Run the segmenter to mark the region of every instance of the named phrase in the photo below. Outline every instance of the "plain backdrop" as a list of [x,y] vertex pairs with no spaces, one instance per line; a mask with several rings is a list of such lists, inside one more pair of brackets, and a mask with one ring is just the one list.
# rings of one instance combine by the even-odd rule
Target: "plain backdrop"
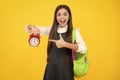
[[43,35],[40,39],[41,41],[40,45],[37,47],[31,47],[28,42],[29,35],[25,31],[25,25],[28,24],[32,24],[40,26],[51,26],[53,22],[54,11],[56,7],[60,4],[65,4],[69,6],[71,8],[73,21],[73,26],[79,28],[80,28],[80,32],[87,45],[88,49],[88,54],[90,65],[89,70],[87,75],[81,78],[75,78],[75,80],[120,80],[120,48],[120,1],[118,0],[1,0],[0,3],[0,80],[43,80],[43,77],[46,65],[47,50],[48,36]]

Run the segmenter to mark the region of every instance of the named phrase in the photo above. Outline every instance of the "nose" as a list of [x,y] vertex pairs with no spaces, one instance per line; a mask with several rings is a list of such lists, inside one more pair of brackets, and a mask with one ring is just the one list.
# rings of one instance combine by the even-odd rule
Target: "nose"
[[64,15],[61,15],[60,18],[63,19],[64,17]]

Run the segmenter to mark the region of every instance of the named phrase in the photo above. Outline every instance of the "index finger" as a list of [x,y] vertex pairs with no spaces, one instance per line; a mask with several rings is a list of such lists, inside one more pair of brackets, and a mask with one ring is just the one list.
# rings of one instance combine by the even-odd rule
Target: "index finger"
[[49,39],[49,41],[54,42],[56,42],[56,40]]

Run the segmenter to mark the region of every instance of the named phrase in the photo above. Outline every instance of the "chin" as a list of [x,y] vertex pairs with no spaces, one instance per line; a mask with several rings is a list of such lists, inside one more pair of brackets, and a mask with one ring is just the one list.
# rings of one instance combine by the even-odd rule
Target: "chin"
[[63,27],[67,25],[68,24],[63,25],[59,24],[62,28]]

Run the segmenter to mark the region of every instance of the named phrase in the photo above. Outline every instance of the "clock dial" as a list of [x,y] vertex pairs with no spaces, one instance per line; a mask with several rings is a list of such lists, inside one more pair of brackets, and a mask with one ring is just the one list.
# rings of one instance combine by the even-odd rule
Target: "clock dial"
[[29,39],[28,41],[31,46],[36,47],[40,44],[40,34],[35,34],[37,35],[33,34],[30,34]]
[[33,46],[38,46],[39,42],[39,39],[36,37],[32,37],[30,40],[30,45]]

